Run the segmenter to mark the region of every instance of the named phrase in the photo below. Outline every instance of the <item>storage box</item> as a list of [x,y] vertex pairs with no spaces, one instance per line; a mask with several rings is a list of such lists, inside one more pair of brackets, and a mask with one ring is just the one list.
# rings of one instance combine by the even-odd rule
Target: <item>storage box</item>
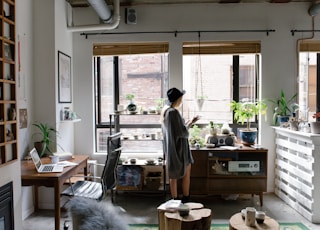
[[143,169],[141,166],[126,166],[122,165],[117,167],[117,182],[116,189],[119,190],[142,190],[144,178],[144,174]]

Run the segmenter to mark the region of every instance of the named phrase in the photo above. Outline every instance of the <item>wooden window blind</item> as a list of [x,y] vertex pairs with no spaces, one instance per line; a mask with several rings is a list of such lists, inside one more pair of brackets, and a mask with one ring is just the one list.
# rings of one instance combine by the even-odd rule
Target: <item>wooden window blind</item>
[[114,56],[121,55],[140,54],[161,53],[167,53],[168,51],[168,43],[158,42],[160,43],[112,43],[98,44],[94,44],[93,49],[93,55],[95,56],[110,55]]
[[320,50],[320,41],[318,40],[304,40],[300,42],[300,51],[303,52],[319,52]]
[[259,41],[252,41],[250,42],[200,42],[200,51],[199,48],[199,42],[184,42],[183,45],[183,54],[190,54],[188,55],[197,54],[235,54],[256,53],[260,53],[261,49],[261,46]]
[[[199,54],[199,52],[202,54],[230,54],[261,53],[261,45],[259,41],[252,41],[248,42],[200,42],[200,51],[199,48],[199,42],[183,42],[183,54]],[[94,56],[111,55],[113,56],[118,55],[143,54],[152,53],[164,53],[168,52],[169,48],[169,43],[160,42],[158,43],[114,43],[94,44],[93,52]]]

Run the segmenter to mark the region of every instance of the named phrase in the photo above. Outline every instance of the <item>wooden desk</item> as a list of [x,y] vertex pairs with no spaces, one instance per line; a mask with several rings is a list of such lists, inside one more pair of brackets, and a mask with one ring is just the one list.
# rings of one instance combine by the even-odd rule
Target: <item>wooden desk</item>
[[256,223],[255,227],[250,227],[245,224],[245,220],[242,219],[242,217],[241,213],[237,213],[230,218],[229,223],[229,230],[271,230],[279,230],[280,228],[278,222],[270,217],[266,216],[264,222],[261,224]]
[[[54,193],[55,225],[55,229],[60,230],[60,195],[62,186],[65,181],[71,176],[78,173],[80,170],[84,169],[84,174],[87,175],[87,164],[88,156],[80,155],[74,155],[73,160],[68,160],[79,164],[74,166],[65,167],[62,173],[38,173],[36,170],[34,165],[31,160],[21,161],[21,180],[22,186],[34,186],[35,210],[36,212],[38,209],[38,186],[54,187]],[[41,158],[42,163],[49,163],[51,159],[47,158]]]

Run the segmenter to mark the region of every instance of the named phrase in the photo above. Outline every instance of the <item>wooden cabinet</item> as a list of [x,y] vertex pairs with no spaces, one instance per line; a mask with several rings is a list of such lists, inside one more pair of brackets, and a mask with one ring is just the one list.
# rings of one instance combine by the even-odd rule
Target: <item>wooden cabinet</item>
[[16,46],[15,37],[15,0],[1,0],[0,7],[0,18],[1,22],[0,39],[0,53],[1,51],[0,60],[1,64],[0,71],[0,167],[10,163],[18,158],[17,153],[17,114],[16,81],[15,66],[16,62],[15,51]]
[[262,194],[267,191],[267,149],[256,149],[248,147],[244,147],[240,149],[232,149],[232,147],[228,149],[220,148],[205,148],[198,150],[192,148],[192,153],[195,161],[192,166],[191,175],[190,193],[195,195],[226,194],[258,194],[260,197],[260,202],[263,206]]

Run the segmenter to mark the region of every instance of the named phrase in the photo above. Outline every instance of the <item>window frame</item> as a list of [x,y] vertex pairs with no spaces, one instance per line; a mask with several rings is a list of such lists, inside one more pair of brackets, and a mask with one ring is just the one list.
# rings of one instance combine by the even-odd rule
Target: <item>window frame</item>
[[[102,54],[97,52],[97,45],[94,45],[94,58],[95,88],[94,92],[95,96],[95,114],[95,124],[95,142],[96,152],[103,152],[98,150],[98,138],[97,134],[99,129],[104,129],[109,130],[109,134],[118,131],[123,128],[161,128],[161,124],[121,124],[117,127],[115,122],[111,119],[107,122],[101,122],[101,78],[100,74],[101,60],[100,55]],[[232,88],[233,100],[239,101],[240,85],[240,54],[233,54],[233,62],[232,69],[233,67],[232,80],[233,83]],[[113,58],[113,68],[114,72],[113,77],[114,86],[113,90],[113,99],[114,111],[116,111],[116,107],[120,100],[120,91],[119,60],[119,56],[114,55]],[[260,51],[260,43],[253,42],[248,46],[250,51],[244,52],[243,53],[248,53],[255,54],[259,55]],[[255,93],[257,98],[258,94],[259,73],[259,68],[260,61],[259,57],[256,61],[256,73],[257,75],[255,79]],[[244,127],[246,125],[237,124],[232,118],[232,122],[233,123],[229,124],[231,128],[236,129],[240,127]],[[251,121],[252,127],[258,127],[257,116],[256,116],[254,121]],[[168,52],[168,45],[161,49]],[[201,128],[205,127],[205,124],[199,124]],[[138,49],[136,49],[134,53],[139,54]],[[207,52],[211,52],[213,51],[207,48]],[[229,48],[228,52],[229,52],[233,53]],[[141,52],[142,54],[146,52]],[[122,53],[118,53],[121,55]],[[199,51],[203,52],[202,50]]]

